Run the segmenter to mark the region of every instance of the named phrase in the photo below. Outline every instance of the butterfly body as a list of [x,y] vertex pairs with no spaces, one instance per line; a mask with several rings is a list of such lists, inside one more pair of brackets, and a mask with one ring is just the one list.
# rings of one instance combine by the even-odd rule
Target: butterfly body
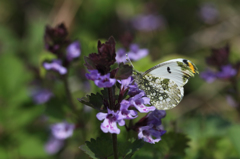
[[151,104],[155,106],[157,109],[161,110],[165,110],[170,109],[174,107],[179,104],[182,99],[184,95],[184,91],[183,87],[187,82],[189,78],[194,76],[195,73],[198,73],[196,66],[191,62],[189,60],[183,59],[176,59],[168,61],[167,61],[151,68],[143,73],[134,70],[133,72],[133,76],[140,89],[145,91],[146,94],[150,99]]

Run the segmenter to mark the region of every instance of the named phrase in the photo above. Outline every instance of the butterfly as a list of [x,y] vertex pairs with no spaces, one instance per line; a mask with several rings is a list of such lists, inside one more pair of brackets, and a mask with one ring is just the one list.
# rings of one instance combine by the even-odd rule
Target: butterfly
[[164,62],[157,65],[149,69],[143,73],[141,73],[135,70],[133,70],[133,77],[139,88],[145,92],[148,98],[150,98],[150,103],[160,110],[166,110],[171,109],[178,105],[182,99],[184,95],[184,90],[183,86],[188,82],[188,79],[198,73],[198,70],[196,66],[191,61],[184,59],[178,58],[180,59],[175,59]]

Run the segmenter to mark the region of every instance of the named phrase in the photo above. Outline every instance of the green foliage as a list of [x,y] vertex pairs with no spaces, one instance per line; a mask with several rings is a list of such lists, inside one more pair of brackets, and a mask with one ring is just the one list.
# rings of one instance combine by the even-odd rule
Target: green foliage
[[119,156],[120,156],[124,159],[129,159],[133,156],[135,152],[140,150],[140,148],[142,148],[144,144],[144,141],[143,140],[135,139],[128,139],[130,140],[124,143],[119,143],[118,147],[119,149]]
[[[81,151],[82,150],[92,158],[95,159],[102,159],[113,156],[113,152],[112,141],[110,134],[102,134],[101,136],[96,139],[91,139],[90,141],[86,141],[84,145],[80,146]],[[118,156],[124,159],[130,159],[134,153],[140,149],[144,144],[145,143],[141,140],[129,139],[129,141],[123,142],[118,143]]]
[[115,78],[121,80],[121,79],[125,79],[132,75],[132,67],[128,65],[124,65],[123,63],[120,63],[119,68],[116,73]]
[[186,135],[181,133],[170,132],[163,135],[161,141],[158,142],[160,143],[152,144],[148,144],[150,143],[145,144],[145,145],[141,151],[132,157],[137,159],[140,158],[148,158],[152,159],[157,158],[163,158],[167,156],[169,158],[176,158],[180,157],[181,158],[185,157],[186,153],[185,154],[186,149],[190,146],[188,144],[190,140]]
[[94,93],[89,94],[91,95],[86,95],[86,97],[78,98],[78,101],[86,105],[98,110],[102,110],[104,109],[103,104],[103,96],[99,93],[94,94]]
[[240,140],[240,135],[239,137],[240,131],[240,126],[238,125],[234,125],[230,127],[228,131],[228,135],[234,147],[238,153],[238,154],[240,158],[240,144],[239,146]]
[[96,159],[103,159],[113,155],[113,150],[111,137],[112,136],[103,134],[103,135],[99,137],[96,139],[91,139],[90,141],[86,141],[85,144],[85,145],[80,146],[81,150],[82,150],[90,156],[91,158]]

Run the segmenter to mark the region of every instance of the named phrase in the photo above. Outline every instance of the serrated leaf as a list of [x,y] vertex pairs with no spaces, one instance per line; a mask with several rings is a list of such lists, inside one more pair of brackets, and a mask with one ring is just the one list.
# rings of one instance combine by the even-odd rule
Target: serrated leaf
[[94,154],[89,148],[87,145],[81,145],[79,148],[82,150],[92,158],[95,159],[97,159]]
[[85,145],[80,146],[80,149],[84,151],[87,154],[94,159],[101,159],[106,158],[113,155],[113,153],[112,140],[110,136],[106,134],[101,135],[103,136],[96,138],[98,139],[91,139],[90,141],[86,141],[85,144]]
[[98,110],[104,110],[103,103],[103,96],[99,93],[95,94],[91,93],[90,95],[86,95],[86,97],[78,98],[78,101],[86,105]]
[[165,133],[162,137],[162,140],[156,145],[158,148],[158,150],[160,145],[161,149],[161,152],[160,152],[162,155],[171,154],[171,156],[185,156],[185,149],[189,147],[188,144],[188,143],[190,140],[186,135],[181,133],[170,132],[166,134]]
[[126,65],[122,63],[121,62],[115,76],[116,79],[126,79],[130,76],[132,75],[132,69],[133,71],[132,66]]
[[136,140],[135,139],[128,141],[129,142],[123,144],[119,144],[119,154],[122,158],[126,159],[130,159],[134,153],[140,149],[144,144],[144,141],[142,140],[137,140],[139,139]]

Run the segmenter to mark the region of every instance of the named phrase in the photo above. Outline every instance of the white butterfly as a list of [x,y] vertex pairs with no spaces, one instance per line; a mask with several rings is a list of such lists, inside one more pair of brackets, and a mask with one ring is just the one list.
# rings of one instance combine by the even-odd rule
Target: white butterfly
[[165,110],[173,108],[179,104],[182,99],[184,95],[184,91],[183,86],[187,83],[189,78],[194,76],[194,74],[198,73],[197,67],[190,61],[185,59],[173,59],[175,60],[170,60],[159,64],[142,73],[139,72],[134,70],[133,72],[133,76],[140,89],[145,91],[146,94],[150,99],[151,104],[155,106],[157,109],[161,110]]

